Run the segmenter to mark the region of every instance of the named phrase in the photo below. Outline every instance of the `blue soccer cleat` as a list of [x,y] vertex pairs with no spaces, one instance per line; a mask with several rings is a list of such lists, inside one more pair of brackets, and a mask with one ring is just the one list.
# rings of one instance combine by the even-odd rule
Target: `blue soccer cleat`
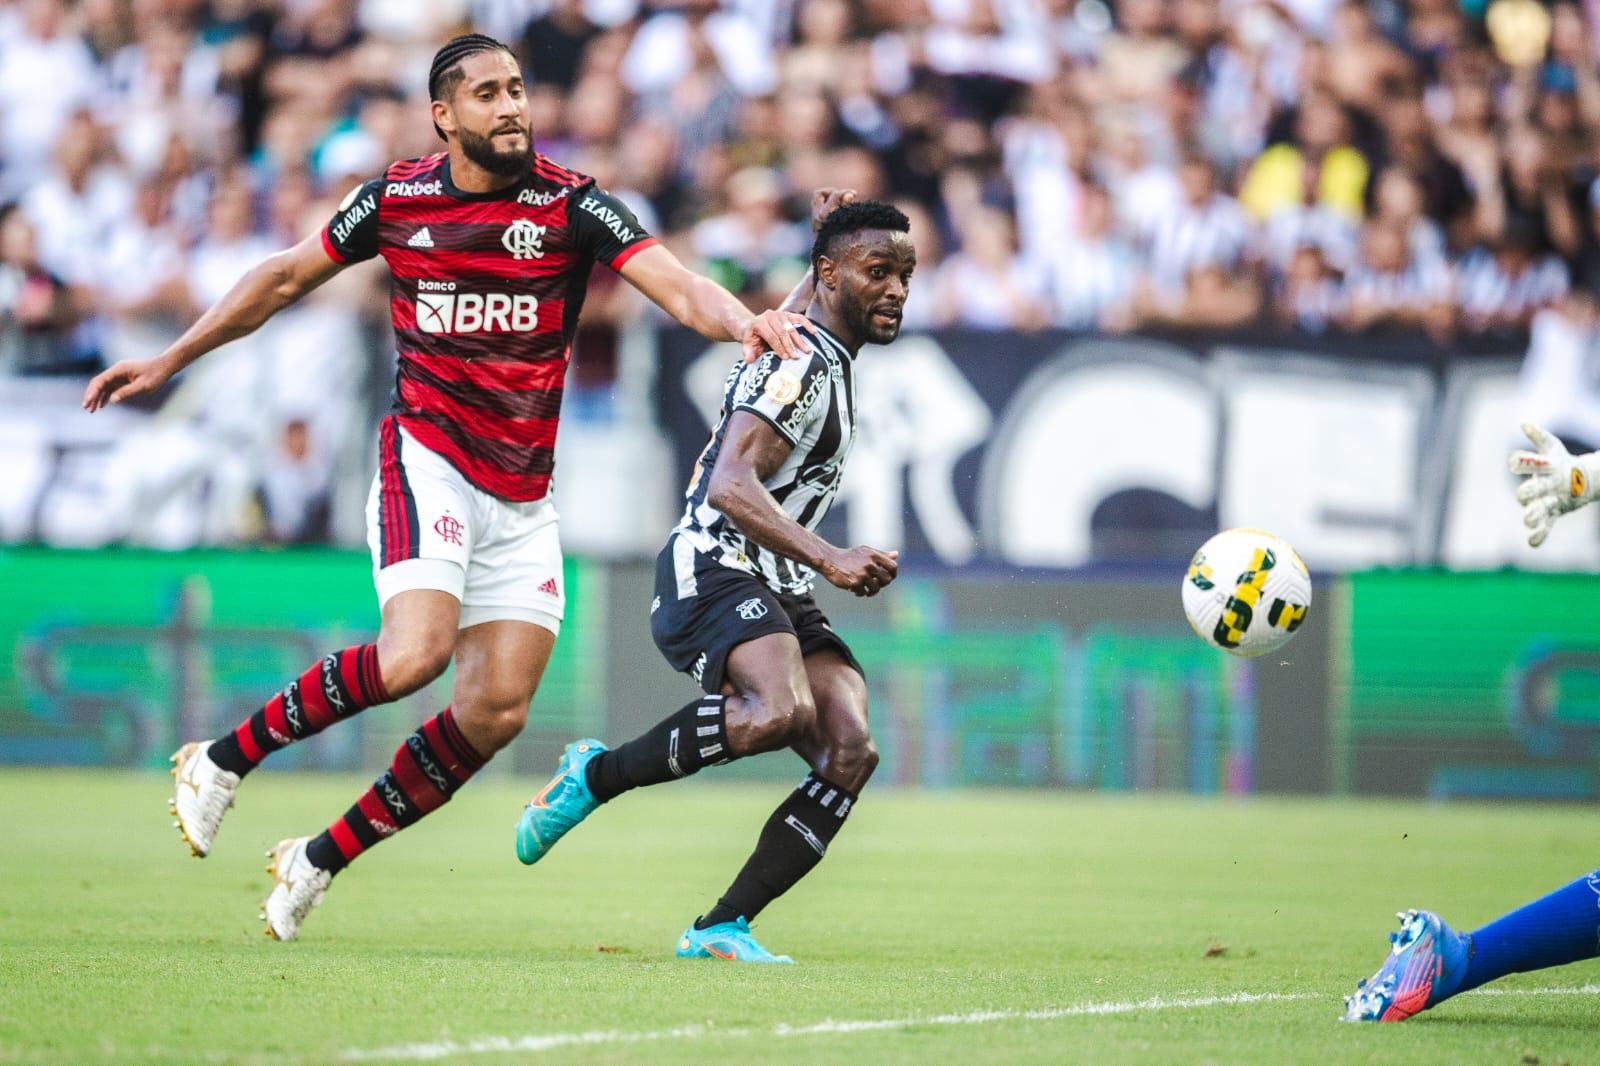
[[530,865],[538,861],[566,834],[599,806],[586,784],[586,769],[589,762],[607,748],[596,739],[583,739],[567,745],[555,775],[526,806],[517,824],[516,847],[518,857],[522,863]]
[[1462,981],[1470,954],[1470,940],[1452,929],[1432,912],[1413,910],[1397,915],[1401,922],[1400,931],[1390,934],[1391,950],[1382,967],[1371,979],[1361,981],[1354,995],[1346,998],[1345,1022],[1400,1022],[1454,995]]
[[696,929],[692,923],[678,941],[675,953],[678,958],[714,958],[735,962],[777,964],[794,964],[792,957],[774,955],[755,940],[745,919],[741,917],[733,921],[716,924],[703,930]]

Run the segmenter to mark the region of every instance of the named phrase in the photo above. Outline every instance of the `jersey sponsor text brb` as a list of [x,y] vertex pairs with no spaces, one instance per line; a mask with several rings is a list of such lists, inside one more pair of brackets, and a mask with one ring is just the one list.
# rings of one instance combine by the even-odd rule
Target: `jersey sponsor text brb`
[[338,262],[351,263],[383,255],[391,272],[391,310],[397,353],[395,419],[424,447],[442,456],[477,488],[504,501],[523,502],[541,499],[548,493],[567,361],[591,267],[598,261],[618,271],[632,255],[654,243],[624,204],[595,186],[593,180],[535,153],[526,173],[507,188],[485,193],[462,192],[451,180],[447,155],[440,154],[392,163],[381,176],[351,191],[322,234],[325,251]]
[[[686,508],[673,534],[690,542],[698,555],[720,565],[753,573],[775,592],[802,596],[813,588],[816,574],[810,567],[762,548],[741,533],[708,499],[710,475],[722,447],[731,416],[740,410],[752,413],[772,426],[793,448],[782,464],[763,484],[786,514],[801,526],[814,531],[823,520],[837,494],[856,430],[853,355],[822,326],[804,329],[813,351],[786,363],[770,352],[752,364],[736,363],[726,379],[722,412],[698,461],[686,495]],[[685,557],[679,566],[693,566],[693,560]]]

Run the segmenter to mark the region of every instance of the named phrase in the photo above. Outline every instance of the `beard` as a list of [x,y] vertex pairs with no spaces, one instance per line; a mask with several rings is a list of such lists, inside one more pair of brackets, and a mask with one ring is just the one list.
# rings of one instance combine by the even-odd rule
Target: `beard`
[[463,152],[469,160],[491,173],[504,177],[516,177],[530,168],[534,151],[531,135],[528,130],[523,130],[525,146],[520,149],[502,151],[496,148],[491,136],[482,136],[461,127],[457,133]]
[[873,305],[858,305],[854,310],[851,323],[857,334],[864,342],[879,345],[889,344],[897,338],[901,327],[901,320],[897,319],[891,324],[873,316]]

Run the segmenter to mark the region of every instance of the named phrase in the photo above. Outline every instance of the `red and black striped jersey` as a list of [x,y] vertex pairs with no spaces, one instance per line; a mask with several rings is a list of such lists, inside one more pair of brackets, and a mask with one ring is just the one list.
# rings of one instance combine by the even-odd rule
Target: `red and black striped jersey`
[[634,254],[655,242],[621,201],[595,186],[593,179],[560,166],[536,153],[528,174],[510,187],[484,194],[465,193],[452,183],[445,153],[393,163],[381,177],[351,190],[321,235],[328,255],[347,264],[383,255],[391,271],[391,310],[398,355],[396,410],[400,423],[427,447],[446,457],[474,486],[512,502],[538,499],[548,493],[566,366],[590,271],[597,261],[617,271]]

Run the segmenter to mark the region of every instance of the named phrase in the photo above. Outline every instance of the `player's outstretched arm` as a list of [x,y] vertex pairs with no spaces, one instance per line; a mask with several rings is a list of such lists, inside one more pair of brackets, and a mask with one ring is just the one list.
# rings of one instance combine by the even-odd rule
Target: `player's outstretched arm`
[[730,418],[724,442],[710,476],[707,502],[725,515],[745,536],[764,548],[812,567],[833,585],[864,597],[874,595],[893,581],[898,571],[898,553],[862,546],[841,550],[798,523],[785,512],[762,483],[779,469],[793,448],[767,421],[748,411],[735,411]]
[[1561,442],[1542,428],[1532,423],[1522,423],[1522,429],[1534,446],[1534,451],[1518,450],[1509,455],[1509,467],[1512,473],[1526,478],[1516,489],[1516,498],[1524,507],[1524,524],[1532,531],[1528,539],[1531,546],[1538,547],[1547,537],[1557,518],[1600,497],[1600,452],[1572,456]]
[[[809,271],[778,309],[752,314],[738,299],[714,281],[687,269],[668,249],[653,244],[628,257],[619,268],[621,276],[679,322],[712,340],[740,340],[746,362],[753,362],[769,350],[784,359],[795,359],[810,352],[810,345],[797,331],[805,321],[801,314],[810,303],[815,286]],[[812,197],[812,224],[814,232],[830,212],[856,198],[855,190],[826,188],[817,190]]]
[[721,285],[688,269],[670,250],[655,244],[630,257],[620,269],[621,276],[680,323],[714,341],[740,341],[747,361],[753,361],[769,349],[784,359],[794,359],[810,352],[810,345],[797,331],[806,320],[799,314],[771,309],[758,315],[752,313]]
[[155,390],[178,372],[215,348],[253,332],[275,314],[325,282],[345,266],[328,256],[320,234],[314,234],[292,247],[271,256],[245,274],[217,303],[205,312],[171,347],[149,359],[120,361],[94,377],[87,387],[81,405],[88,412]]

